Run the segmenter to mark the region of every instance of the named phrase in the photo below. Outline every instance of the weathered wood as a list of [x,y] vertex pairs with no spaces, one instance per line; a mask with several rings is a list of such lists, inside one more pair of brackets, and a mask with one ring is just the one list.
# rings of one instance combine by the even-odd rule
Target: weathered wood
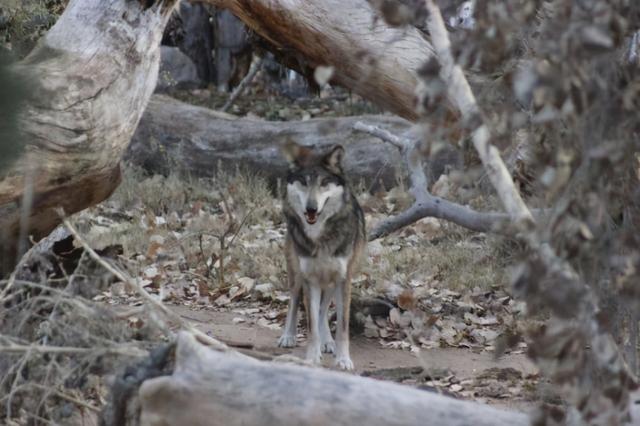
[[15,67],[16,71],[28,78],[32,92],[20,118],[20,126],[27,144],[25,152],[0,179],[0,255],[6,268],[15,258],[20,233],[24,239],[31,234],[36,240],[46,235],[61,221],[54,209],[61,206],[68,213],[79,211],[106,198],[119,183],[119,162],[156,84],[159,61],[159,44],[163,30],[175,1],[91,0],[72,1],[54,27],[46,34],[32,53]]
[[[338,143],[345,145],[347,149],[345,161],[346,171],[354,183],[363,181],[369,186],[375,186],[381,181],[387,188],[397,184],[397,173],[403,173],[403,163],[396,149],[379,141],[373,136],[354,131],[353,126],[361,117],[324,118],[305,121],[275,122],[240,119],[204,108],[189,105],[166,96],[154,95],[139,125],[125,159],[152,172],[166,174],[172,171],[185,172],[195,176],[214,176],[219,166],[232,171],[239,167],[261,174],[273,182],[286,174],[287,164],[279,150],[279,146],[289,138],[301,144],[325,146]],[[400,118],[384,116],[370,116],[363,118],[396,133],[402,133],[410,129],[410,123]],[[434,165],[435,169],[441,171],[444,165]]]
[[332,81],[350,89],[380,106],[408,119],[416,119],[415,92],[417,84],[417,70],[433,53],[432,47],[419,31],[413,27],[401,28],[392,28],[381,19],[366,0],[353,0],[349,1],[335,0],[312,1],[300,0],[201,0],[204,2],[228,9],[238,17],[249,27],[271,43],[278,51],[295,53],[299,60],[299,65],[312,70],[321,65],[334,67]]
[[257,361],[211,350],[186,333],[181,333],[178,338],[173,374],[146,380],[139,389],[140,407],[140,424],[145,426],[168,425],[226,425],[338,425],[424,425],[453,426],[474,424],[478,426],[527,425],[530,421],[525,414],[500,410],[489,406],[455,399],[401,385],[321,369]]

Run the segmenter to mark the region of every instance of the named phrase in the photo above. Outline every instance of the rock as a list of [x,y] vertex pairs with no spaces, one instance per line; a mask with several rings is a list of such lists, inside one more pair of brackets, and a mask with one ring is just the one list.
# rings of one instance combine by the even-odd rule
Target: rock
[[193,88],[201,85],[201,81],[198,77],[196,66],[190,58],[180,51],[178,47],[161,46],[161,60],[157,86],[155,91],[161,91],[176,87],[181,88]]
[[274,291],[274,287],[272,283],[264,283],[256,285],[255,284],[254,290],[257,295],[258,299],[268,299],[272,298]]

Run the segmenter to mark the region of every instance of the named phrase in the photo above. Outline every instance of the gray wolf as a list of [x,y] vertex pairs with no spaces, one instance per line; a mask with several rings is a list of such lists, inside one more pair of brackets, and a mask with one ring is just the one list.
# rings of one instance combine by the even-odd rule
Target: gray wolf
[[[345,370],[352,370],[354,366],[349,354],[349,316],[351,292],[351,278],[358,264],[366,243],[365,224],[363,212],[343,173],[342,162],[345,150],[341,145],[335,145],[326,152],[319,152],[314,149],[289,142],[283,146],[283,153],[289,164],[286,191],[283,202],[283,211],[287,225],[287,234],[285,246],[289,286],[291,294],[284,332],[277,343],[281,347],[293,347],[296,343],[297,312],[301,294],[305,294],[309,331],[306,358],[314,364],[321,363],[322,352],[334,354],[336,367]],[[337,312],[336,339],[332,338],[328,321],[328,309],[334,297]]]

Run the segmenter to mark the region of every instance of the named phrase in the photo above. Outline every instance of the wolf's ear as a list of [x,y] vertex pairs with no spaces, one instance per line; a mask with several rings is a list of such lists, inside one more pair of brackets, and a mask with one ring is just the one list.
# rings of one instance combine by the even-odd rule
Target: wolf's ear
[[281,147],[282,153],[291,167],[302,166],[305,162],[310,156],[312,150],[309,148],[298,144],[289,138]]
[[345,149],[340,145],[334,145],[324,158],[325,165],[333,172],[340,173],[342,169],[342,161],[344,157]]

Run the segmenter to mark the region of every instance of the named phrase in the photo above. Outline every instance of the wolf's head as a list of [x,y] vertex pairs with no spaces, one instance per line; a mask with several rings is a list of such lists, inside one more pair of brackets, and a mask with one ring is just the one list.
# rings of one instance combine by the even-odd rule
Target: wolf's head
[[283,148],[283,153],[289,163],[289,171],[287,177],[286,201],[296,214],[310,226],[319,226],[345,206],[345,194],[347,190],[341,163],[344,156],[344,148],[339,145],[333,146],[328,152],[321,154],[311,148],[302,146],[289,141]]

